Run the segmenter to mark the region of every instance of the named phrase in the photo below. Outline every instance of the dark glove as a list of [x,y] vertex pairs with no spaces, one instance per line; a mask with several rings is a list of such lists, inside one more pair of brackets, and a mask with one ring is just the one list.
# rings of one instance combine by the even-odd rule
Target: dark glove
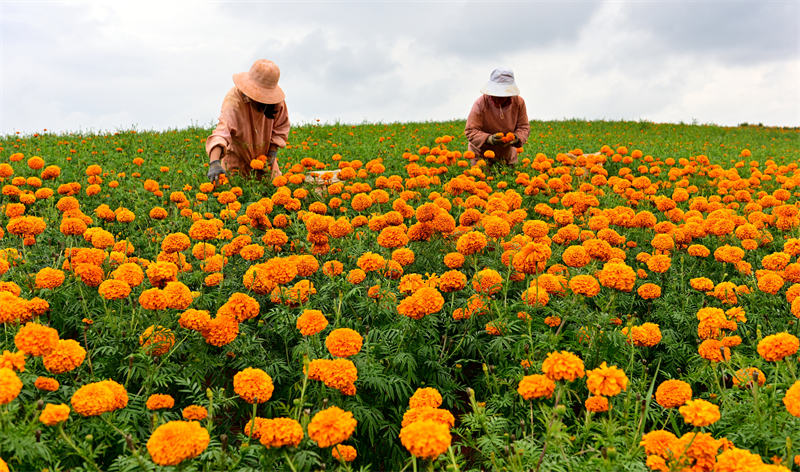
[[515,139],[509,143],[508,144],[509,146],[518,147],[521,145],[521,142],[519,138],[517,138]]
[[499,139],[496,135],[492,134],[487,140],[487,143],[494,146],[503,144],[500,137]]
[[224,175],[224,170],[221,165],[219,161],[214,161],[210,163],[209,168],[207,175],[208,179],[214,184],[223,173]]

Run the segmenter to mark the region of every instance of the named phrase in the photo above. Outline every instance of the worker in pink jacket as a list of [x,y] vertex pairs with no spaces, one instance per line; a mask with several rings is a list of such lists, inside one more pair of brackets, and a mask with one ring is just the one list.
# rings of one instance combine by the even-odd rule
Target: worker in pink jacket
[[263,155],[267,158],[266,166],[270,169],[273,178],[282,175],[277,160],[277,152],[279,148],[285,148],[290,127],[284,93],[278,85],[280,71],[277,65],[271,61],[262,59],[255,62],[249,71],[233,74],[234,87],[227,93],[223,101],[218,125],[212,134],[206,139],[206,151],[209,157],[208,179],[214,182],[224,173],[236,170],[242,175],[249,176],[251,171],[251,161]]
[[[524,100],[519,95],[519,89],[516,85],[513,72],[509,69],[499,68],[492,71],[489,81],[480,91],[484,94],[475,101],[467,119],[465,133],[469,143],[468,149],[476,155],[471,161],[474,166],[482,158],[489,164],[501,163],[507,165],[517,164],[517,148],[525,144],[531,131]],[[500,132],[505,135],[509,132],[515,134],[515,139],[505,142],[495,134]],[[485,151],[493,151],[494,158],[485,156]]]

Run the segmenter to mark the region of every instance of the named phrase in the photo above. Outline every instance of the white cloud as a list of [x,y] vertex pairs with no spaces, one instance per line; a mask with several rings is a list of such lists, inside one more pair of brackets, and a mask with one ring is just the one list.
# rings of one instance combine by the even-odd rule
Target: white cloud
[[[121,2],[0,3],[0,134],[22,131],[137,128],[142,129],[178,128],[193,124],[213,125],[233,73],[243,71],[258,57],[273,58],[282,68],[281,86],[286,89],[291,121],[420,121],[464,118],[493,66],[506,65],[513,67],[532,119],[574,118],[714,122],[729,125],[747,121],[775,125],[800,125],[800,56],[798,40],[800,4],[789,2],[592,2],[476,3],[467,1],[440,3],[315,3]],[[713,35],[717,31],[729,36],[723,40]]]

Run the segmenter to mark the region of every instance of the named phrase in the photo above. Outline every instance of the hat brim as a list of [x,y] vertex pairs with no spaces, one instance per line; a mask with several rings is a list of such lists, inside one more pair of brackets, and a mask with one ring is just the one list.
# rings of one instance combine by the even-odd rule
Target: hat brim
[[253,82],[250,78],[248,72],[233,74],[233,82],[240,91],[253,100],[266,104],[275,104],[283,102],[285,98],[285,94],[281,88],[277,85],[273,88],[264,88]]
[[518,96],[520,93],[519,88],[514,84],[500,84],[489,81],[481,90],[482,93],[488,95],[498,97],[505,97]]

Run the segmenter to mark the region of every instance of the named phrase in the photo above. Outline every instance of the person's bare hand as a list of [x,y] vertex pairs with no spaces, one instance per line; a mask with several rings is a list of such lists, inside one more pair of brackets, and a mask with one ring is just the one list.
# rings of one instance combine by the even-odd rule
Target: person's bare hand
[[273,179],[277,177],[282,175],[282,172],[277,162],[277,160],[275,160],[271,165],[271,176]]

